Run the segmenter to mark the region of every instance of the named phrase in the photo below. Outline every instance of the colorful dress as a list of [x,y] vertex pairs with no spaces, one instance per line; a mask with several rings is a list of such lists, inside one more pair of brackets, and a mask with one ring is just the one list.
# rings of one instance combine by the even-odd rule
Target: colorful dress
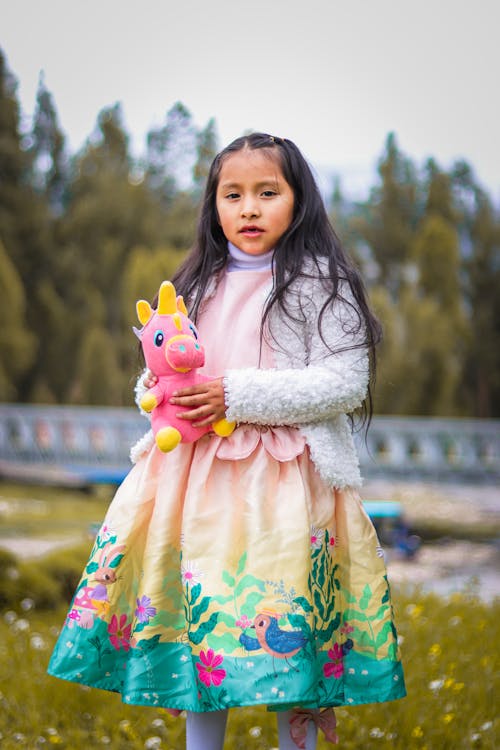
[[[293,427],[260,428],[241,424],[229,438],[206,436],[193,444],[182,444],[166,456],[153,446],[132,469],[112,500],[49,664],[50,675],[121,693],[124,702],[200,712],[261,703],[278,710],[293,707],[316,708],[391,700],[406,695],[386,571],[376,534],[355,489],[332,490],[319,476],[299,428]],[[203,312],[198,332],[207,352],[206,372],[219,376],[230,367],[273,366],[273,352],[265,343],[259,347],[261,311],[271,283],[268,270],[225,274]]]

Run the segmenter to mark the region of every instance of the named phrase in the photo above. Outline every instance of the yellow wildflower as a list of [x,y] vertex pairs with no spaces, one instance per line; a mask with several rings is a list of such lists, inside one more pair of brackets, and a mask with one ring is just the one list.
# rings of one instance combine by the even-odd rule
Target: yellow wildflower
[[418,726],[415,726],[411,733],[412,737],[417,738],[422,738],[424,733],[421,726],[417,725]]
[[446,713],[441,717],[443,722],[446,724],[448,724],[454,720],[455,714],[453,713]]
[[406,611],[408,615],[415,619],[419,618],[422,613],[424,610],[423,606],[418,604],[412,604],[414,603],[407,605]]
[[435,643],[430,647],[429,652],[429,656],[433,657],[437,657],[441,655],[442,651],[442,649],[439,643]]

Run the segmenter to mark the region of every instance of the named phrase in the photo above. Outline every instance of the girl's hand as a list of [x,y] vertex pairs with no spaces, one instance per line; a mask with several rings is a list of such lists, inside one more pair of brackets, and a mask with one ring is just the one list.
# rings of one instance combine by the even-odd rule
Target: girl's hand
[[156,385],[158,381],[158,377],[151,372],[151,370],[148,370],[144,377],[143,382],[144,387],[148,390],[152,388]]
[[200,384],[175,391],[169,402],[178,406],[194,407],[188,411],[177,413],[177,418],[191,420],[194,427],[203,427],[225,418],[226,407],[225,396],[222,378],[217,378]]

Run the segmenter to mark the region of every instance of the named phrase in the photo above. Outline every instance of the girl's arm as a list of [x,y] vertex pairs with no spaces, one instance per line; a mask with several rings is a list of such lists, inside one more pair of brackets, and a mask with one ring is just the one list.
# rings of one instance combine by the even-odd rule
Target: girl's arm
[[[264,370],[253,368],[231,370],[226,373],[224,380],[227,420],[272,425],[284,425],[325,421],[342,413],[350,413],[361,405],[366,396],[369,379],[369,365],[368,352],[364,343],[365,335],[364,326],[360,324],[356,307],[337,299],[324,314],[322,324],[324,342],[319,335],[317,321],[325,295],[318,284],[309,298],[300,300],[300,310],[304,312],[305,321],[292,327],[281,321],[274,331],[275,338],[279,335],[296,365],[285,369]],[[353,302],[349,289],[345,285],[341,287],[341,294]]]

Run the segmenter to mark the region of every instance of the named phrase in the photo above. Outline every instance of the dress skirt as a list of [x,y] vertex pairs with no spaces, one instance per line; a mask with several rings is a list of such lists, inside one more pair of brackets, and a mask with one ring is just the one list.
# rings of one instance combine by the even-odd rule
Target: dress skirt
[[137,462],[118,490],[98,534],[49,664],[50,675],[122,694],[123,702],[202,712],[261,703],[277,710],[293,707],[315,708],[392,700],[406,695],[385,565],[375,531],[355,489],[332,490],[320,478],[306,448],[291,460],[277,461],[259,439],[249,457],[229,461],[216,455],[221,440],[207,435],[194,444],[182,444],[166,457],[155,446]]

